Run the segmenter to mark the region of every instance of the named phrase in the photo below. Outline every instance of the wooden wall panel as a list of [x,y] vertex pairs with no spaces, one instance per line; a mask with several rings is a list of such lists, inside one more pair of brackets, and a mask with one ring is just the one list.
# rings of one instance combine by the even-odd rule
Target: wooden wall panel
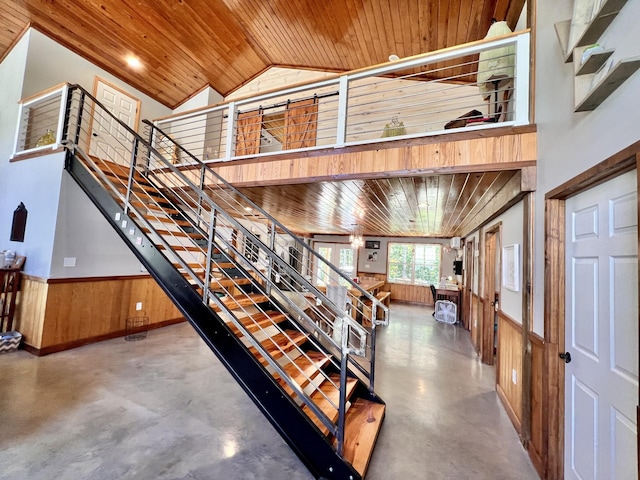
[[[20,300],[20,314],[18,324],[24,335],[25,347],[36,354],[47,354],[97,341],[124,335],[126,330],[126,318],[140,316],[149,317],[149,327],[154,328],[183,320],[182,315],[151,277],[132,277],[57,280],[31,279],[27,278],[23,283],[23,289]],[[137,302],[142,302],[144,308],[138,312],[135,308]]]
[[48,286],[45,280],[39,278],[26,275],[22,275],[21,288],[16,303],[15,329],[23,334],[23,342],[27,343],[35,348],[40,348],[43,327],[43,323],[45,315]]
[[[387,291],[391,292],[391,300],[401,302],[427,305],[432,306],[435,304],[429,287],[408,285],[394,284],[385,283],[380,289],[382,291]],[[371,278],[377,280],[381,280],[386,282],[386,274],[375,274],[360,272],[357,274],[362,278]]]
[[528,451],[533,464],[540,476],[543,477],[544,468],[542,459],[544,439],[543,432],[543,387],[544,365],[544,340],[540,337],[533,333],[529,333],[529,337],[531,345],[531,360],[532,364],[531,373],[531,402],[530,439],[528,447]]
[[[508,414],[517,431],[521,433],[522,395],[522,326],[515,322],[504,313],[499,310],[498,319],[497,364],[496,363],[497,390]],[[513,382],[514,370],[516,383]]]
[[438,137],[385,143],[378,148],[368,144],[368,150],[361,151],[357,148],[342,152],[320,150],[314,153],[289,154],[212,165],[213,169],[229,182],[237,186],[271,185],[335,179],[338,175],[341,179],[397,176],[476,171],[493,171],[505,169],[515,169],[535,165],[537,157],[536,144],[536,132],[527,126],[512,129],[498,128],[491,132],[486,131],[447,135],[447,141],[437,141]]

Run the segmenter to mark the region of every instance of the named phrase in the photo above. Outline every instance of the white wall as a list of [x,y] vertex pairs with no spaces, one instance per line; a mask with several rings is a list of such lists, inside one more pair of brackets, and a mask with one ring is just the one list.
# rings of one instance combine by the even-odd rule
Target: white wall
[[[522,275],[523,257],[522,247],[523,243],[523,202],[517,204],[483,228],[483,232],[489,229],[494,225],[501,222],[501,247],[517,244],[519,247],[519,256],[518,260],[519,274],[519,291],[516,292],[508,289],[501,285],[500,292],[500,309],[518,323],[522,324],[522,303],[523,281]],[[504,257],[501,257],[503,262],[505,261]],[[484,238],[484,232],[481,237]]]
[[0,84],[1,88],[0,101],[0,250],[8,249],[19,250],[20,245],[16,245],[15,242],[9,242],[11,223],[13,212],[20,202],[15,196],[15,191],[26,181],[26,177],[12,175],[10,169],[9,158],[13,150],[19,108],[18,103],[21,97],[23,78],[22,73],[25,67],[28,48],[29,33],[27,32],[0,64]]
[[[427,243],[432,244],[439,243],[445,245],[449,245],[450,239],[416,237],[364,237],[365,241],[380,241],[380,250],[367,249],[363,247],[358,250],[358,260],[357,271],[361,274],[387,274],[388,242],[419,243]],[[443,251],[441,268],[442,276],[453,276],[453,262],[456,258],[458,252],[452,249],[448,254]],[[348,244],[349,240],[347,236],[333,235],[316,235],[312,238],[314,242],[340,243]],[[375,262],[368,261],[368,253],[377,252],[377,258]]]
[[[50,271],[61,180],[65,156],[62,151],[55,154],[41,156],[13,163],[3,173],[0,182],[3,198],[0,208],[0,223],[2,227],[0,234],[0,249],[9,249],[28,258],[23,271],[27,274],[42,277],[48,277]],[[9,242],[10,231],[13,212],[22,201],[28,211],[24,242]]]
[[[68,173],[63,171],[57,214],[57,219],[51,264],[50,278],[70,278],[129,275],[139,275],[141,271],[141,264],[92,202]],[[75,258],[76,267],[64,267],[64,258]]]
[[131,95],[141,100],[140,119],[151,119],[169,115],[173,112],[169,108],[152,99],[147,95],[125,83],[121,80],[57,43],[38,31],[31,29],[30,34],[28,57],[26,65],[24,85],[22,93],[23,98],[33,95],[50,87],[64,82],[79,84],[93,95],[94,81],[97,76],[117,86]]
[[[19,100],[63,82],[78,83],[91,93],[96,74],[142,100],[141,118],[153,118],[170,114],[169,109],[53,41],[41,33],[31,29],[16,45],[0,65],[0,83],[2,90],[0,97],[0,249],[10,249],[27,256],[25,273],[42,277],[67,277],[140,274],[140,265],[83,193],[65,174],[66,180],[62,183],[64,160],[64,153],[58,153],[9,163],[15,137]],[[13,212],[20,202],[24,203],[28,212],[25,242],[8,242]],[[63,257],[77,257],[78,265],[75,269],[62,269]]]
[[[537,6],[536,83],[536,122],[538,130],[538,158],[534,253],[534,332],[543,334],[544,299],[542,294],[544,285],[544,195],[550,190],[640,139],[640,73],[636,73],[623,84],[595,110],[590,112],[574,113],[574,91],[573,64],[565,63],[554,29],[554,23],[571,18],[571,2],[540,1]],[[614,61],[621,58],[640,55],[640,44],[637,33],[637,21],[640,16],[640,1],[629,1],[598,41],[606,48],[615,48]]]

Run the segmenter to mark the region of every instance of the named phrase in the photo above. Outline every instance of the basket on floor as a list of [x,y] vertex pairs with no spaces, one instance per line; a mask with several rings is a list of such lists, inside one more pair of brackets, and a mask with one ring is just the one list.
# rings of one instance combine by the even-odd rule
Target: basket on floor
[[455,324],[457,321],[457,305],[453,302],[445,300],[438,300],[435,304],[435,310],[434,315],[437,321],[438,321],[450,324]]
[[147,335],[149,324],[149,317],[131,317],[126,319],[125,340],[128,341],[137,341],[145,339]]

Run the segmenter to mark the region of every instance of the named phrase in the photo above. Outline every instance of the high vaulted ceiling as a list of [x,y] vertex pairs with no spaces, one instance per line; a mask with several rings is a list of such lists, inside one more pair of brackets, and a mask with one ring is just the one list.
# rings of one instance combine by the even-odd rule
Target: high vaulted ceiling
[[[513,30],[526,0],[162,0],[0,0],[0,59],[24,29],[30,24],[99,66],[169,107],[174,107],[208,84],[224,96],[271,66],[286,66],[336,71],[346,71],[385,62],[392,53],[404,57],[481,39],[485,36],[492,18],[506,20]],[[142,62],[143,68],[136,71],[127,66],[125,59],[132,54]]]

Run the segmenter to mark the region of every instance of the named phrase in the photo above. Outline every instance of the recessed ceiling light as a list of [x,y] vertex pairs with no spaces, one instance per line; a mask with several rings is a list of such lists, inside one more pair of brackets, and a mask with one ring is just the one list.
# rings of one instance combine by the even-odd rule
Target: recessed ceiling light
[[138,69],[142,67],[142,63],[141,62],[137,57],[131,55],[126,58],[127,65],[132,68],[134,69]]
[[388,58],[390,62],[398,61],[399,60],[399,56],[395,54],[391,54]]
[[247,212],[251,212],[252,211],[252,207],[246,207],[243,209]]

